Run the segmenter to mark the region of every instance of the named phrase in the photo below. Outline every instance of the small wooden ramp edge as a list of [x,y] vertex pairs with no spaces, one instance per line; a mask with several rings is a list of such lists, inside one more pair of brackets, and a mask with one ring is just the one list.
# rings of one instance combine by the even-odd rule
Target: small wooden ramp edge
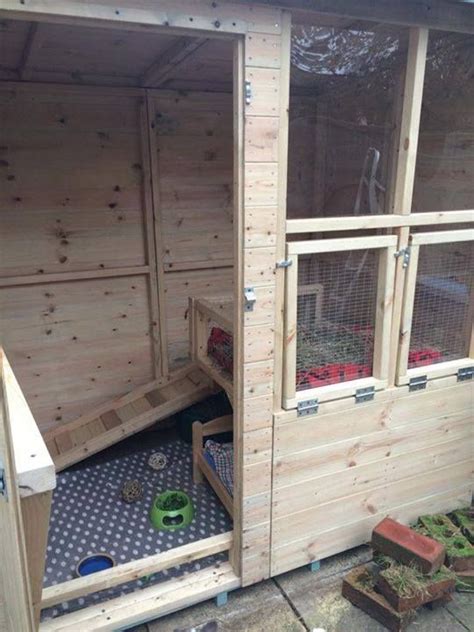
[[108,402],[70,422],[45,433],[44,439],[55,465],[57,472],[72,465],[173,414],[178,412],[208,396],[213,392],[212,384],[208,376],[200,369],[193,365],[176,373],[165,380],[154,381],[145,385],[138,387],[125,395]]

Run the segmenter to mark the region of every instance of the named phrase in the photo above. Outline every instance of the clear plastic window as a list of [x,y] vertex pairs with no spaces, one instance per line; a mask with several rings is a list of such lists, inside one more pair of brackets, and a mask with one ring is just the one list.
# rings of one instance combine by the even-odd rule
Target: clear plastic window
[[474,209],[474,35],[431,31],[429,37],[415,177],[412,212],[425,212]]
[[397,121],[401,104],[407,45],[406,31],[380,24],[345,20],[344,26],[340,20],[336,23],[323,23],[311,26],[295,25],[292,30],[291,63],[291,90],[289,136],[288,213],[289,218],[380,214],[390,212],[389,192],[394,176],[394,164],[399,134]]

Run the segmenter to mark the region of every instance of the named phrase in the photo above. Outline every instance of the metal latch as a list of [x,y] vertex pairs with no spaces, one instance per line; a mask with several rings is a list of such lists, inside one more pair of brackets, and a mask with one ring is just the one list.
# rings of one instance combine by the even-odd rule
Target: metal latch
[[248,287],[244,288],[244,296],[245,300],[244,311],[249,312],[249,311],[253,311],[256,300],[256,296],[255,291],[253,287]]
[[309,399],[311,400],[306,400],[298,402],[297,407],[297,411],[298,417],[311,415],[317,413],[319,408],[319,403],[318,399]]
[[355,396],[355,402],[360,403],[373,400],[375,395],[375,388],[372,386],[368,387],[356,389]]
[[427,378],[426,374],[421,376],[415,377],[414,378],[410,378],[409,383],[409,391],[411,392],[425,389],[427,384]]
[[402,267],[407,268],[410,262],[411,250],[410,246],[407,246],[407,247],[395,252],[394,255],[396,257],[402,257],[403,259]]
[[474,364],[473,366],[465,367],[459,369],[457,373],[457,381],[464,381],[473,379],[474,375]]
[[245,101],[246,105],[250,105],[251,104],[252,96],[252,91],[251,82],[249,81],[245,81]]
[[291,266],[293,262],[291,261],[293,260],[290,259],[286,260],[282,260],[277,262],[276,264],[276,268],[287,268]]
[[5,471],[4,469],[2,460],[0,458],[0,497],[2,496],[6,498],[7,497],[7,493],[5,477]]

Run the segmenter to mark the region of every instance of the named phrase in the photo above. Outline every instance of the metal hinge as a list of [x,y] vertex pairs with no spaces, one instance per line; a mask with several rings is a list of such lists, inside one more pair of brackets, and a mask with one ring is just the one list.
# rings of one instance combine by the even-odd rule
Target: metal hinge
[[0,458],[0,497],[2,496],[6,498],[7,498],[7,493],[5,477],[5,471],[4,469],[2,460]]
[[409,391],[411,392],[425,389],[427,385],[427,378],[426,374],[421,376],[415,377],[414,378],[410,378],[409,383]]
[[256,296],[255,291],[253,287],[248,287],[244,288],[244,296],[245,300],[244,311],[249,312],[249,311],[253,311],[256,300]]
[[355,402],[360,403],[373,400],[375,395],[375,389],[372,385],[371,387],[356,389],[355,396]]
[[473,366],[465,367],[459,369],[457,373],[457,381],[463,381],[470,380],[474,378],[474,364]]
[[317,413],[319,408],[319,403],[318,399],[309,399],[311,400],[306,400],[298,402],[297,407],[297,411],[298,417],[302,416],[306,416]]
[[411,250],[410,246],[407,246],[407,247],[397,251],[394,254],[395,257],[403,257],[403,262],[402,266],[403,268],[407,268],[409,264],[411,255]]
[[287,268],[291,266],[293,262],[292,261],[291,259],[286,259],[288,260],[282,260],[277,262],[276,264],[276,268]]
[[246,105],[250,105],[251,104],[252,96],[252,91],[251,82],[249,81],[245,81],[245,101]]

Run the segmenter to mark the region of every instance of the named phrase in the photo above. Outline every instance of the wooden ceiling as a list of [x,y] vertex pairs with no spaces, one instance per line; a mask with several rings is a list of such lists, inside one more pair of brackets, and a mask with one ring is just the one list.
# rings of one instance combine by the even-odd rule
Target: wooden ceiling
[[6,20],[1,20],[0,25],[0,80],[20,80],[24,81],[123,86],[133,86],[222,91],[232,91],[232,42],[224,40],[217,40],[88,27]]

